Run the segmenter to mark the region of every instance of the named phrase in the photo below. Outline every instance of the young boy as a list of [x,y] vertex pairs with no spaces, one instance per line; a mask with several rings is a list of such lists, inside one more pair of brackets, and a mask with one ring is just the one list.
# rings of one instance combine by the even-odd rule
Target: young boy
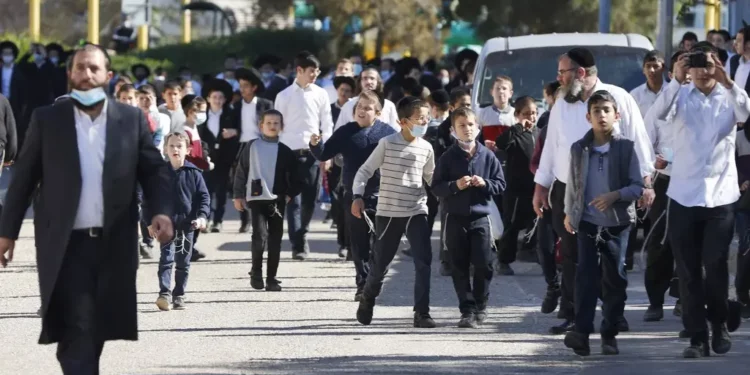
[[409,241],[415,265],[414,316],[414,328],[435,328],[435,323],[429,313],[429,296],[432,254],[427,215],[427,198],[423,183],[431,184],[434,168],[434,155],[431,145],[423,139],[429,119],[429,104],[417,98],[405,97],[396,105],[402,131],[382,139],[364,164],[359,169],[354,179],[351,212],[356,218],[363,218],[366,205],[363,199],[368,180],[380,169],[380,187],[375,222],[377,237],[372,256],[370,272],[367,277],[357,313],[357,321],[368,326],[371,322],[376,298],[380,293],[387,270],[397,251],[401,239],[405,232]]
[[182,95],[182,87],[180,82],[172,80],[165,83],[162,97],[165,103],[158,107],[159,112],[166,115],[171,119],[170,128],[172,132],[181,132],[186,119],[185,115],[180,106],[180,102]]
[[486,143],[490,148],[494,148],[495,139],[506,130],[515,124],[514,109],[510,104],[510,100],[513,95],[513,84],[511,78],[506,76],[498,76],[495,80],[492,89],[493,105],[483,108],[477,112],[477,116],[482,136]]
[[[176,173],[174,184],[175,203],[173,220],[175,232],[175,237],[171,242],[161,244],[161,254],[158,271],[160,290],[156,305],[161,311],[168,311],[171,296],[173,308],[177,310],[186,308],[184,296],[187,285],[192,249],[193,231],[206,226],[210,203],[210,198],[200,169],[191,163],[185,160],[190,148],[189,137],[183,133],[170,133],[166,138],[166,147],[164,151],[168,155],[170,163]],[[172,275],[172,269],[175,264],[175,288],[170,291]],[[152,228],[148,227],[150,233]]]
[[138,107],[137,92],[136,88],[131,84],[123,84],[116,93],[117,101],[134,107]]
[[618,333],[617,321],[622,316],[625,304],[627,281],[624,262],[627,242],[631,226],[636,217],[634,203],[642,194],[644,187],[633,142],[613,133],[613,125],[620,117],[615,100],[609,92],[601,90],[593,93],[588,101],[586,117],[593,129],[571,146],[570,176],[565,194],[565,229],[572,234],[576,234],[578,245],[578,258],[575,289],[575,330],[566,335],[564,343],[578,355],[586,356],[590,354],[589,335],[594,332],[594,320],[597,301],[601,294],[603,302],[603,321],[601,326],[602,354],[613,355],[619,352],[615,337]]
[[210,160],[209,154],[207,148],[204,151],[203,143],[200,138],[197,128],[198,125],[206,122],[207,103],[203,97],[190,94],[184,96],[181,100],[181,107],[185,113],[186,117],[186,121],[183,127],[184,132],[190,137],[191,143],[191,149],[186,159],[204,171],[213,169],[213,165]]
[[145,114],[149,123],[155,146],[160,150],[164,150],[164,135],[169,134],[171,129],[171,121],[168,115],[159,112],[158,108],[156,106],[156,96],[155,89],[150,84],[143,84],[137,91],[138,106]]
[[[348,123],[336,130],[328,141],[322,144],[318,135],[311,136],[310,150],[317,160],[324,161],[329,160],[339,154],[343,156],[342,182],[346,192],[342,203],[346,221],[338,224],[348,230],[352,255],[355,265],[357,290],[354,297],[355,301],[360,301],[368,274],[372,233],[366,221],[352,215],[351,207],[353,199],[352,194],[355,175],[375,149],[381,139],[397,132],[391,127],[377,118],[381,115],[382,107],[381,100],[374,91],[365,91],[359,97],[355,109],[355,122]],[[372,216],[376,209],[380,180],[380,173],[376,170],[373,177],[368,180],[364,189],[360,195],[365,204],[366,215]]]
[[[256,290],[281,291],[280,283],[276,278],[280,257],[285,206],[292,198],[299,194],[301,182],[298,175],[297,158],[290,148],[279,141],[279,135],[284,128],[283,116],[277,110],[268,110],[261,115],[260,122],[261,137],[249,141],[240,154],[233,184],[234,207],[240,212],[250,208],[252,228],[252,253],[251,286]],[[267,245],[268,260],[265,286],[262,277],[263,253]]]
[[[457,142],[442,155],[437,164],[431,190],[442,202],[444,214],[443,232],[445,246],[448,250],[453,267],[452,276],[455,290],[458,296],[461,318],[458,324],[458,328],[474,328],[483,323],[487,316],[486,309],[493,272],[492,267],[492,245],[493,241],[489,217],[491,204],[494,195],[500,194],[505,189],[505,181],[500,163],[492,152],[475,140],[479,132],[474,112],[467,108],[460,108],[452,113],[453,128]],[[470,265],[474,265],[473,286],[470,282]]]

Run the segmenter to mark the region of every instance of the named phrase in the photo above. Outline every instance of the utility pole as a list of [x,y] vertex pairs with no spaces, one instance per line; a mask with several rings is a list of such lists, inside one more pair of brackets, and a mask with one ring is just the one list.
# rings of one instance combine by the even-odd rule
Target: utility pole
[[671,58],[673,47],[673,34],[674,12],[675,0],[660,0],[659,17],[659,29],[657,41],[657,48],[663,52],[666,58]]
[[99,44],[100,37],[99,18],[99,0],[88,0],[88,42],[94,44]]
[[[182,43],[187,44],[191,42],[191,10],[183,10],[182,19]],[[183,7],[184,6],[191,4],[191,0],[182,0]]]
[[610,33],[611,6],[611,0],[599,0],[599,21],[598,25],[599,33]]

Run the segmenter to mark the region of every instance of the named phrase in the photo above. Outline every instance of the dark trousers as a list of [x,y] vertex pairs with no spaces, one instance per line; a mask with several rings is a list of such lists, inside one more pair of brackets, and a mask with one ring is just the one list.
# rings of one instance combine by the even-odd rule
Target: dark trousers
[[[485,310],[489,294],[489,289],[493,275],[492,263],[494,259],[492,238],[490,232],[490,224],[487,216],[464,216],[447,214],[445,226],[445,243],[451,258],[453,268],[452,277],[454,286],[459,302],[459,309],[462,314]],[[474,265],[473,286],[470,277],[470,265]]]
[[499,253],[499,260],[501,263],[508,264],[515,262],[518,249],[518,236],[521,230],[532,228],[535,215],[532,204],[533,196],[525,196],[514,194],[510,192],[505,192],[503,199],[503,213],[504,211],[503,219],[504,233],[500,240]]
[[139,204],[139,224],[142,238],[142,242],[147,245],[152,245],[154,239],[150,235],[147,227],[151,224],[147,222],[147,218],[144,216],[145,208],[145,201],[142,189],[139,183],[136,191]]
[[647,234],[646,243],[647,259],[645,275],[645,287],[651,306],[663,306],[665,298],[665,293],[669,290],[673,276],[674,264],[674,259],[671,246],[666,235],[667,217],[667,207],[670,199],[666,194],[669,183],[669,176],[660,176],[655,179],[653,186],[656,196],[648,216],[652,224],[650,230]]
[[552,215],[548,214],[538,219],[536,230],[537,246],[537,253],[544,277],[549,290],[560,290],[559,274],[557,268],[555,253],[555,245],[557,240],[557,236],[552,225]]
[[380,294],[389,266],[398,250],[400,241],[405,232],[410,245],[415,266],[414,303],[414,311],[420,313],[429,313],[429,299],[432,255],[430,237],[427,220],[427,215],[422,214],[410,217],[390,217],[376,216],[375,225],[378,237],[375,243],[369,271],[363,293],[365,298],[374,299]]
[[246,226],[250,224],[250,215],[249,210],[244,210],[239,213],[241,224],[242,227]]
[[204,172],[203,174],[205,182],[211,198],[212,207],[211,218],[214,223],[222,223],[225,212],[225,208],[227,200],[229,175],[231,169],[231,165],[218,162],[213,170]]
[[578,250],[578,261],[575,279],[576,331],[586,334],[594,333],[594,323],[597,301],[601,297],[603,303],[602,312],[603,318],[600,330],[602,337],[608,338],[615,337],[618,333],[617,322],[623,315],[626,297],[627,279],[625,268],[625,259],[631,226],[627,225],[616,227],[601,227],[585,221],[581,221],[577,234]]
[[634,266],[634,255],[636,250],[640,248],[637,239],[638,235],[638,231],[641,227],[643,229],[644,237],[649,233],[651,226],[651,222],[647,216],[647,210],[643,210],[636,208],[636,212],[637,218],[636,222],[632,224],[626,255],[626,270],[632,270]]
[[61,314],[55,319],[63,325],[63,333],[57,348],[57,358],[65,375],[90,375],[99,374],[99,361],[105,342],[96,337],[96,290],[98,282],[98,264],[103,250],[101,237],[92,238],[82,231],[73,231],[70,238],[53,294],[50,309],[56,314]]
[[736,221],[735,230],[738,236],[739,240],[735,283],[735,287],[738,300],[744,304],[750,304],[750,274],[750,211],[737,209],[735,212]]
[[[671,199],[668,216],[669,236],[677,266],[677,271],[680,282],[680,297],[683,308],[682,319],[685,329],[692,334],[707,332],[707,320],[715,324],[720,324],[726,321],[728,313],[728,254],[734,231],[734,208],[732,204],[715,207],[685,207]],[[705,268],[705,280],[702,274]]]
[[[172,295],[176,297],[184,295],[188,280],[191,259],[193,248],[193,230],[186,231],[180,230],[176,230],[174,239],[167,243],[161,244],[161,254],[159,262],[158,272],[160,291],[160,295]],[[175,285],[174,290],[170,292],[173,265],[175,269]]]
[[[334,165],[331,172],[329,174],[328,182],[331,193],[331,209],[330,213],[332,221],[336,224],[337,242],[340,248],[350,248],[349,240],[346,225],[346,212],[345,189],[340,183],[341,167],[336,166]],[[349,212],[351,206],[349,206]]]
[[[370,227],[364,219],[357,218],[351,214],[351,208],[345,211],[345,220],[346,227],[350,241],[350,248],[356,272],[355,280],[358,292],[363,290],[370,270],[370,262],[372,247],[376,233],[371,231]],[[377,198],[373,196],[363,197],[366,213],[371,220],[375,220],[375,211],[377,203]],[[352,204],[352,193],[346,192],[344,199],[344,206],[350,208]]]
[[574,320],[575,314],[574,306],[576,269],[577,255],[578,253],[576,236],[566,231],[564,227],[564,222],[565,214],[564,210],[565,184],[557,180],[553,183],[550,201],[552,214],[552,223],[554,231],[560,237],[561,245],[562,265],[561,298],[560,309],[563,313],[566,319]]
[[276,277],[280,259],[281,245],[283,234],[283,215],[285,208],[285,197],[277,200],[251,201],[247,205],[251,213],[252,231],[251,241],[252,261],[252,266],[251,273],[254,278],[262,278],[262,273],[263,253],[267,248],[267,278],[270,279]]
[[319,191],[320,175],[320,171],[319,164],[309,152],[295,152],[299,155],[298,160],[298,172],[302,185],[301,193],[293,198],[288,204],[286,208],[289,238],[292,245],[293,254],[305,252],[309,252],[309,245],[306,238],[309,228],[310,222],[314,213],[317,196]]

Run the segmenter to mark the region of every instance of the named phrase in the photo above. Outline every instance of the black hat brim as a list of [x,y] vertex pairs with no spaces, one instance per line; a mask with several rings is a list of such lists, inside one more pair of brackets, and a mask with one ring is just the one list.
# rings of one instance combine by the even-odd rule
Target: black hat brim
[[131,66],[131,72],[134,76],[136,74],[136,70],[139,68],[142,68],[146,70],[147,74],[147,76],[151,76],[151,71],[149,67],[144,64],[138,63]]
[[201,96],[207,99],[211,92],[220,91],[224,94],[227,101],[231,101],[234,92],[232,86],[226,81],[222,79],[214,78],[204,84],[201,91]]
[[265,85],[262,80],[259,72],[254,68],[240,68],[235,71],[235,76],[237,80],[245,80],[250,82],[257,87],[256,91],[256,95],[261,93],[265,91]]
[[353,77],[345,76],[336,76],[338,77],[334,77],[333,81],[334,89],[338,89],[341,84],[349,84],[352,89],[356,89],[356,82],[354,78]]

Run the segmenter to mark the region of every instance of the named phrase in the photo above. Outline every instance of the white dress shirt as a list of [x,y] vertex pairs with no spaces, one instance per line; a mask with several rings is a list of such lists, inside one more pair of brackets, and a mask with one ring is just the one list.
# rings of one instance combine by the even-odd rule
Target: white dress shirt
[[320,134],[324,143],[329,138],[333,130],[333,126],[330,103],[326,91],[313,83],[303,89],[296,81],[277,95],[274,108],[283,114],[284,128],[280,135],[280,141],[293,150],[300,150],[309,149],[309,142],[312,134]]
[[74,115],[81,176],[81,188],[78,206],[73,226],[74,229],[98,228],[103,227],[104,223],[103,186],[102,181],[104,156],[106,147],[107,105],[106,100],[99,116],[92,120],[90,116],[77,108],[74,108]]
[[[395,105],[392,101],[385,99],[382,111],[378,119],[394,128],[398,133],[401,129]],[[357,96],[349,100],[343,105],[335,126],[334,131],[346,124],[354,121],[354,112],[359,96]]]
[[209,109],[207,119],[207,127],[215,137],[219,137],[220,125],[220,118],[223,112],[223,109],[220,109],[217,113]]
[[9,67],[3,65],[2,70],[2,93],[6,98],[10,99],[11,94],[10,89],[11,82],[14,65],[12,65]]
[[[570,152],[572,144],[582,138],[591,128],[591,124],[586,120],[587,102],[568,103],[560,98],[551,109],[548,125],[547,135],[541,157],[540,163],[534,179],[535,183],[549,188],[556,179],[563,183],[567,183],[570,164]],[[635,142],[635,151],[639,161],[642,176],[648,176],[653,172],[654,156],[652,147],[636,102],[628,92],[619,87],[598,81],[592,91],[607,90],[615,99],[621,119],[614,124],[614,131]]]
[[241,133],[240,142],[244,143],[254,139],[258,139],[260,135],[257,112],[257,104],[258,100],[256,95],[249,103],[242,100],[241,103]]
[[648,83],[645,83],[637,87],[630,92],[637,104],[639,108],[641,115],[645,116],[649,109],[653,104],[658,96],[664,89],[668,83],[664,81],[659,91],[655,93],[648,87]]
[[[666,121],[659,119],[660,114],[653,110],[653,106],[651,106],[644,116],[644,123],[655,154],[669,158],[671,152],[672,160],[668,160],[673,162],[674,156],[674,139],[675,135],[674,128],[665,123]],[[664,169],[658,169],[657,171],[661,174],[669,176],[671,175],[671,163]]]
[[750,113],[750,100],[743,88],[735,83],[730,90],[717,83],[712,92],[705,96],[693,84],[681,85],[674,79],[654,104],[653,109],[674,134],[674,160],[672,164],[671,178],[667,195],[681,205],[688,207],[718,207],[736,202],[740,196],[735,158],[736,124],[745,121]]
[[[750,75],[750,61],[746,60],[743,56],[740,56],[737,69],[735,73],[734,81],[739,87],[744,89],[747,83],[748,78]],[[729,74],[731,74],[731,65],[727,59],[727,63],[725,67],[725,71]]]

